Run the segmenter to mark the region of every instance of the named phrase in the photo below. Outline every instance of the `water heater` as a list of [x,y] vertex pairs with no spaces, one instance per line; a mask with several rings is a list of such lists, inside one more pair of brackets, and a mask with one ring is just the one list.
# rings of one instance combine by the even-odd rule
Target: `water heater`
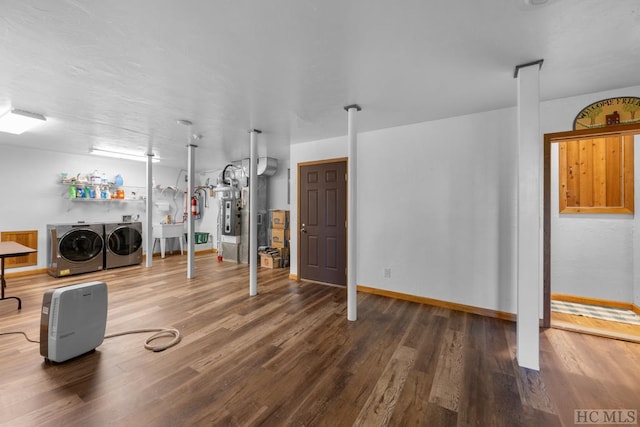
[[71,285],[49,290],[44,294],[41,312],[40,339],[40,354],[48,360],[55,362],[62,362],[91,351],[102,343],[105,335],[107,315],[107,287],[105,282],[90,282],[79,284]]

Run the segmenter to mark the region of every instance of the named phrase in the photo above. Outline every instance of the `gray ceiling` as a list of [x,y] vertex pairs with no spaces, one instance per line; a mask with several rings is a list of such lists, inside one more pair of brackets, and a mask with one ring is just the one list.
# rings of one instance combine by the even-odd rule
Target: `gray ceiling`
[[[200,134],[197,168],[208,169],[248,156],[248,129],[261,128],[260,155],[287,158],[289,144],[346,134],[345,104],[358,103],[364,108],[359,114],[360,130],[371,130],[511,106],[517,102],[513,66],[542,58],[541,93],[544,100],[640,84],[640,0],[551,0],[543,6],[529,6],[522,0],[96,0],[0,0],[0,111],[13,107],[47,115],[47,125],[20,136],[0,133],[0,143],[86,154],[91,146],[154,151],[168,165],[184,167],[189,134]],[[177,124],[176,119],[192,120],[192,129]]]

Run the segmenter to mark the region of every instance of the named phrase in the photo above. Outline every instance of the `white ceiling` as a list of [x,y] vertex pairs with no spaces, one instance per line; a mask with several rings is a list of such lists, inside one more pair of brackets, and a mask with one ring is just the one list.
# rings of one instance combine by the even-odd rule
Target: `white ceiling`
[[[47,115],[48,124],[24,135],[0,134],[0,143],[86,154],[92,146],[154,151],[168,165],[184,167],[189,134],[202,134],[197,151],[197,169],[210,169],[249,156],[248,129],[261,128],[260,155],[287,158],[289,144],[346,134],[345,104],[358,103],[364,108],[358,116],[360,130],[372,130],[516,105],[515,65],[543,58],[541,93],[544,100],[640,84],[640,0],[550,0],[545,6],[529,7],[524,0],[98,0],[0,0],[0,112],[12,107]],[[176,124],[177,118],[192,120],[192,129]]]

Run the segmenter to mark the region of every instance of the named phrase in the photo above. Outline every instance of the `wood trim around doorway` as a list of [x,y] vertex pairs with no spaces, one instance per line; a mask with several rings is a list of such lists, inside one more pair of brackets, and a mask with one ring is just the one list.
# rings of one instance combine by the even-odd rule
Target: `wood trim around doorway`
[[543,319],[542,324],[544,328],[549,328],[551,324],[551,223],[551,146],[552,142],[582,138],[588,138],[604,136],[614,134],[635,134],[640,133],[640,123],[623,125],[615,125],[602,128],[577,130],[544,134],[543,143],[543,253]]
[[[297,248],[296,253],[296,259],[297,271],[295,275],[291,274],[289,278],[296,280],[302,280],[300,272],[301,249],[300,240],[300,233],[301,191],[301,185],[300,180],[301,172],[301,168],[307,166],[345,162],[347,174],[349,169],[348,170],[349,161],[348,157],[337,157],[339,158],[334,158],[311,161],[300,162],[296,164],[297,205],[296,219],[297,223],[295,232]],[[348,223],[345,231],[347,240],[346,243],[348,248]],[[347,202],[346,213],[346,218],[348,218],[348,213],[349,207]],[[348,183],[347,186],[347,192],[346,196],[348,201]],[[347,265],[348,267],[348,249],[347,251]]]

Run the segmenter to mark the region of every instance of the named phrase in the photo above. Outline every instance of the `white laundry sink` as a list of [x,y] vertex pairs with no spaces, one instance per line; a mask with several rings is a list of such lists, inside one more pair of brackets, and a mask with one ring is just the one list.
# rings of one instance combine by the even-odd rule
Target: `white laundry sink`
[[[184,248],[184,224],[180,223],[181,224],[162,224],[153,226],[153,238],[156,239],[160,239],[161,257],[164,258],[165,256],[166,239],[173,238],[177,238],[179,239],[181,255],[183,254]],[[154,247],[155,245],[155,240],[154,241]]]

